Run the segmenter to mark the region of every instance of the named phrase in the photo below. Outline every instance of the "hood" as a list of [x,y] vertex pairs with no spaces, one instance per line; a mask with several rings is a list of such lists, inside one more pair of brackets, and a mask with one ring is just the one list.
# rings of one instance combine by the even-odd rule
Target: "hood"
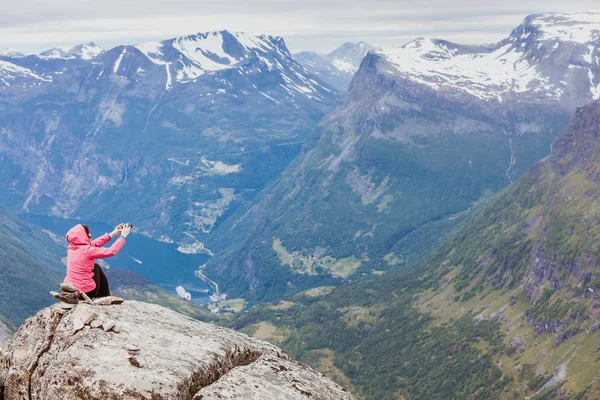
[[69,230],[66,235],[66,240],[73,245],[86,245],[90,244],[90,241],[84,227],[80,223]]

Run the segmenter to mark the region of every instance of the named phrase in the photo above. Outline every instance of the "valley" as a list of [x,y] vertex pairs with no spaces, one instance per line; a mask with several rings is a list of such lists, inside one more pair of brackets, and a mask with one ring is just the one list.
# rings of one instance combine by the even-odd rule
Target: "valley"
[[600,392],[597,377],[600,366],[598,341],[600,332],[597,242],[598,184],[600,101],[578,109],[569,127],[556,141],[551,155],[538,163],[520,179],[482,206],[444,240],[439,248],[415,264],[383,276],[355,282],[312,296],[306,291],[289,299],[284,310],[276,305],[256,307],[232,322],[232,326],[258,336],[268,336],[299,359],[324,370],[340,383],[347,382],[360,399],[392,399],[402,396],[414,398],[481,398],[516,399],[596,398]]

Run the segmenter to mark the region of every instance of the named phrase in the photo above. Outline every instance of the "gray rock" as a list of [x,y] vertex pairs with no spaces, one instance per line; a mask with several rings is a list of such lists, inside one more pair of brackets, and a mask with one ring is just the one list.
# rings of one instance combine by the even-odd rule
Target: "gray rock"
[[76,292],[77,290],[73,284],[69,282],[62,282],[60,285],[60,287],[61,291],[65,292],[72,293]]
[[98,317],[98,314],[92,310],[92,309],[89,305],[81,304],[73,311],[73,320],[77,320],[81,321],[85,325],[89,324]]
[[[160,306],[128,300],[120,307],[102,307],[98,312],[98,319],[118,322],[124,333],[117,335],[97,329],[83,330],[76,335],[72,334],[75,312],[57,316],[49,307],[26,321],[10,340],[0,358],[0,381],[3,385],[3,395],[5,399],[21,398],[74,400],[78,398],[161,399],[242,399],[281,400],[291,399],[349,400],[354,398],[338,385],[306,366],[290,359],[287,354],[275,346],[222,327],[197,321]],[[143,360],[137,355],[126,355],[127,344],[143,349]]]
[[107,332],[112,329],[116,325],[116,321],[112,320],[110,320],[103,323],[102,327],[105,332]]
[[94,299],[94,303],[98,305],[111,305],[122,304],[124,300],[124,299],[119,297],[113,296],[106,296],[108,297],[103,297]]
[[80,320],[77,320],[73,321],[73,331],[76,332],[84,328],[85,324],[81,321]]
[[127,344],[125,347],[126,350],[131,354],[135,354],[139,353],[140,349],[137,345],[131,344]]
[[91,327],[94,328],[98,328],[102,327],[103,323],[101,320],[97,319],[94,319],[90,324]]

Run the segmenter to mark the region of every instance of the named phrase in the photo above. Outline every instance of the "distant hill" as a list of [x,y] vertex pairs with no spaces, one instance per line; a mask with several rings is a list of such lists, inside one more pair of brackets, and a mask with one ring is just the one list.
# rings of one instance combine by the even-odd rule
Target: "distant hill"
[[4,320],[9,328],[13,329],[34,313],[55,301],[48,292],[57,289],[59,284],[64,278],[64,265],[60,259],[65,256],[64,250],[53,241],[48,235],[32,225],[25,223],[9,212],[6,208],[0,207],[0,324]]

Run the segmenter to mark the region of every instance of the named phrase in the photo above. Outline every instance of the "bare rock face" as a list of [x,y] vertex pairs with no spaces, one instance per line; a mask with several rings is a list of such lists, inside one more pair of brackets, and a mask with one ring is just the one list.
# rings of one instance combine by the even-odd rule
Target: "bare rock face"
[[[0,400],[24,399],[186,399],[201,400],[220,399],[291,399],[332,400],[355,399],[348,392],[324,376],[293,360],[284,352],[275,346],[222,327],[197,321],[160,306],[127,300],[124,304],[103,307],[81,304],[66,310],[56,305],[47,308],[27,320],[8,342],[0,355]],[[107,320],[116,323],[111,330],[102,329]]]

